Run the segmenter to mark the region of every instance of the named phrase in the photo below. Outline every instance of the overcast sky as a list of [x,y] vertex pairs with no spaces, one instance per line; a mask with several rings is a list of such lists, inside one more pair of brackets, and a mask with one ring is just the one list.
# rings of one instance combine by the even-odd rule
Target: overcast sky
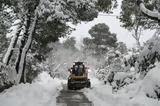
[[[89,29],[96,24],[100,23],[104,23],[110,27],[110,31],[117,34],[117,37],[118,41],[122,41],[122,42],[126,43],[127,47],[130,47],[128,48],[135,46],[135,39],[132,38],[134,37],[132,37],[130,32],[120,26],[121,25],[123,24],[119,22],[119,18],[118,20],[115,16],[111,16],[106,14],[107,15],[100,15],[92,21],[87,23],[82,22],[82,23],[77,25],[76,28],[76,30],[72,32],[71,36],[77,37],[76,38],[78,42],[82,41],[82,38],[85,37],[90,36],[88,32]],[[141,43],[149,39],[153,35],[154,31],[146,30],[146,31],[142,33],[142,36],[140,40]],[[120,6],[121,4],[121,0],[118,0],[118,4],[119,4],[118,8],[114,10],[114,14],[112,15],[116,15],[119,16],[121,10]]]

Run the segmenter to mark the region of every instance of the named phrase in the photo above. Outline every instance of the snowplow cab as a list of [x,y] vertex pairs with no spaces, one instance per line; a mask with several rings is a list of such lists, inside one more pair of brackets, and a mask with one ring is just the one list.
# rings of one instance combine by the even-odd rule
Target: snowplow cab
[[88,69],[84,64],[83,62],[74,62],[74,64],[69,70],[70,74],[68,80],[68,84],[67,82],[68,89],[72,89],[70,90],[75,89],[80,89],[85,87],[89,88],[91,86],[90,81],[88,77],[88,70],[86,69]]

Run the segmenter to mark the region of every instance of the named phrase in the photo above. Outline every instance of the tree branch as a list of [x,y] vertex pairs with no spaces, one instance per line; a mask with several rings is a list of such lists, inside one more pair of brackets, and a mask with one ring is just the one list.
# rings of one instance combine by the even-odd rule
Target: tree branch
[[143,2],[143,0],[137,0],[137,4],[140,8],[140,9],[145,15],[154,20],[160,21],[160,13],[159,12],[155,12],[150,10],[146,8]]

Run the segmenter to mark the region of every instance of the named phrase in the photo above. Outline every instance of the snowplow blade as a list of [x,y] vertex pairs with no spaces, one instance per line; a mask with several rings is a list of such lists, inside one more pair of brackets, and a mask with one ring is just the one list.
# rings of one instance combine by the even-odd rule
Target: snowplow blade
[[68,81],[68,89],[71,90],[75,89],[73,90],[85,88],[86,86],[86,88],[90,88],[91,84],[90,85],[90,80],[78,81],[80,80],[71,80],[73,81]]

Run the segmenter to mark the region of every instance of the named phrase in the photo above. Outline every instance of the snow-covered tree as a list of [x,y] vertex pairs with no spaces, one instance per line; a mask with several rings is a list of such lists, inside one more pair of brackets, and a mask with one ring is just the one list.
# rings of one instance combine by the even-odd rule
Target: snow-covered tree
[[108,26],[107,25],[103,23],[98,23],[100,24],[97,24],[94,26],[89,30],[89,34],[91,35],[93,43],[97,45],[95,46],[101,46],[103,49],[103,45],[104,47],[108,46],[112,47],[116,47],[116,40],[117,42],[116,34],[115,33],[111,33]]
[[96,6],[100,12],[103,12],[112,13],[112,10],[117,7],[118,3],[117,5],[117,0],[97,0]]
[[[157,29],[158,25],[157,21],[156,21],[149,19],[146,17],[145,16],[142,11],[138,11],[140,10],[140,8],[137,4],[136,6],[137,1],[135,0],[123,0],[121,6],[122,10],[120,14],[120,21],[123,23],[122,26],[131,32],[132,37],[136,40],[137,46],[140,50],[141,49],[140,40],[141,36],[144,31],[142,30],[149,29]],[[150,0],[145,0],[145,4],[147,7],[148,8],[152,10],[154,9],[154,7],[150,2]]]
[[91,38],[86,38],[83,40],[84,46],[85,44],[86,49],[90,49],[91,50],[92,48],[93,52],[94,50],[93,55],[98,56],[104,55],[108,50],[109,47],[116,47],[116,40],[117,42],[116,34],[110,32],[109,28],[106,24],[102,23],[98,23],[100,24],[97,24],[94,26],[89,30],[89,34],[91,35]]
[[138,70],[142,73],[143,77],[144,77],[151,68],[155,67],[155,63],[160,61],[160,50],[159,43],[160,39],[159,35],[157,35],[159,36],[155,35],[149,40],[148,40],[144,47],[144,48],[140,54],[139,61],[139,66],[140,70]]
[[127,48],[126,44],[122,42],[118,42],[117,45],[116,50],[117,50],[122,54],[128,53],[127,52]]

